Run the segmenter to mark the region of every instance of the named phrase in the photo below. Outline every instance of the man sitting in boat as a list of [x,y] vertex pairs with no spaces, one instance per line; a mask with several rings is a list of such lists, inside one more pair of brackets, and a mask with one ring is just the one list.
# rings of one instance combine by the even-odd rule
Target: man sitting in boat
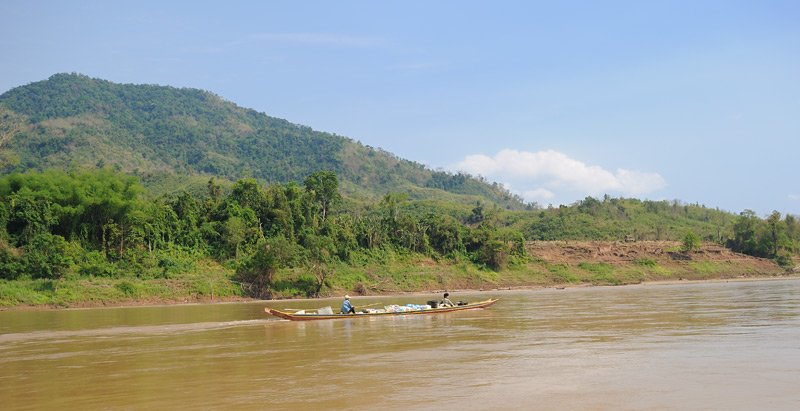
[[451,307],[455,306],[449,299],[449,293],[445,292],[444,294],[444,298],[441,301],[439,305],[439,306],[444,307]]
[[351,313],[355,314],[355,309],[353,305],[351,304],[349,295],[346,295],[345,298],[344,302],[342,303],[341,312],[342,314]]

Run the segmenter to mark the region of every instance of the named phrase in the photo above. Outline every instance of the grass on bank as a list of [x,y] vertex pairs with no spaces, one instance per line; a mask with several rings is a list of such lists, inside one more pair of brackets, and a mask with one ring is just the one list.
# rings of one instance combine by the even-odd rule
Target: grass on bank
[[192,273],[177,274],[167,279],[115,278],[84,276],[73,273],[59,280],[43,279],[0,280],[0,307],[31,306],[80,307],[82,306],[115,305],[130,303],[162,303],[218,299],[221,300],[233,297],[245,298],[240,285],[230,280],[232,274],[223,270],[211,270]]
[[[512,261],[506,269],[495,271],[463,261],[437,261],[421,255],[399,255],[354,267],[342,264],[306,269],[283,270],[276,273],[271,291],[273,298],[316,297],[312,290],[319,289],[321,297],[345,294],[368,295],[463,289],[489,289],[525,286],[590,285],[613,285],[638,284],[647,281],[678,280],[699,280],[764,275],[746,263],[731,261],[658,261],[646,258],[624,264],[614,265],[602,262],[550,263],[534,257],[528,261]],[[173,269],[168,275],[160,278],[144,277],[117,277],[87,275],[72,271],[60,280],[38,279],[0,280],[0,307],[33,306],[77,307],[112,305],[223,301],[249,298],[245,287],[235,280],[235,268],[220,265],[212,261],[203,260],[194,265],[188,272]]]

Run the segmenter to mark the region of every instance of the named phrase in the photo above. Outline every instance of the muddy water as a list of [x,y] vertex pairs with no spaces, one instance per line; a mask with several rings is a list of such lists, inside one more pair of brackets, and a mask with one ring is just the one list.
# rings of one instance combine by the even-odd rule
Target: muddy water
[[[427,316],[361,319],[301,323],[275,320],[262,312],[265,305],[280,308],[313,308],[339,305],[339,300],[73,310],[0,312],[0,408],[6,410],[29,409],[261,409],[290,410],[349,409],[433,410],[544,409],[800,409],[800,281],[754,282],[470,293],[450,296],[455,300],[474,301],[496,296],[501,301],[488,309]],[[357,306],[426,301],[430,296],[398,298],[353,298]]]

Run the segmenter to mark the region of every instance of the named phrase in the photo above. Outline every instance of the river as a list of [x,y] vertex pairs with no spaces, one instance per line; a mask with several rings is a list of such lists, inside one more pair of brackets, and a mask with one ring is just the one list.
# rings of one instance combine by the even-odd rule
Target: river
[[[451,300],[475,301],[497,297],[501,301],[486,309],[425,316],[369,318],[307,322],[282,321],[263,313],[265,305],[279,309],[339,306],[341,299],[170,306],[28,311],[0,311],[0,408],[7,410],[107,410],[172,409],[313,410],[331,409],[374,410],[606,409],[623,410],[705,409],[720,410],[800,410],[800,280],[769,281],[452,293]],[[354,297],[355,307],[426,301],[433,296]]]

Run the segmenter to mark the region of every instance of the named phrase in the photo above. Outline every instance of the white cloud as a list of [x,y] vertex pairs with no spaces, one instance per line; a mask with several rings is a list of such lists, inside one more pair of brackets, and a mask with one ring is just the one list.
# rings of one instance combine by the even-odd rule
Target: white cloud
[[646,173],[638,171],[633,171],[621,169],[617,169],[616,178],[620,185],[619,191],[624,193],[633,195],[644,194],[666,187],[666,181],[657,173]]
[[456,169],[475,175],[480,175],[492,180],[510,181],[506,185],[514,184],[526,199],[552,199],[567,191],[580,198],[586,195],[597,195],[605,193],[619,193],[630,196],[645,194],[666,187],[666,182],[659,174],[620,169],[613,173],[598,166],[588,165],[565,154],[551,150],[532,153],[508,149],[504,149],[492,157],[481,154],[469,156],[456,165]]
[[527,199],[531,199],[538,200],[536,199],[546,200],[551,199],[556,196],[552,191],[542,188],[538,188],[538,189],[527,191],[523,193],[523,197]]
[[497,164],[495,160],[485,155],[479,154],[466,157],[465,160],[458,164],[459,169],[470,173],[484,175],[493,175],[497,170]]
[[790,194],[788,196],[789,199],[794,200],[800,200],[800,195]]

